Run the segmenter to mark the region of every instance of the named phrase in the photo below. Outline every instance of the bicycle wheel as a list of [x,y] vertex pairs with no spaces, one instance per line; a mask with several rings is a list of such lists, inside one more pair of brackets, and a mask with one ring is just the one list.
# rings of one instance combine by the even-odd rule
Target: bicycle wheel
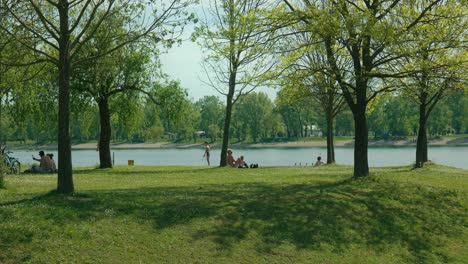
[[12,174],[19,174],[21,170],[21,165],[19,161],[16,160],[11,163],[11,165],[10,170]]

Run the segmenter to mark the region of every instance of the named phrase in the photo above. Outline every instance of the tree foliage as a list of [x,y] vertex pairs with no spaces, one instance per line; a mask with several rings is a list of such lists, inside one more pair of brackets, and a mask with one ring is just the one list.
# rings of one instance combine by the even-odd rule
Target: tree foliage
[[[166,40],[172,41],[171,35],[184,21],[190,15],[182,13],[189,2],[182,0],[169,1],[167,5],[161,5],[162,1],[149,1],[145,2],[109,0],[81,0],[71,1],[67,0],[33,1],[24,1],[2,0],[2,11],[6,9],[7,23],[0,24],[0,28],[12,42],[31,52],[31,60],[15,63],[12,56],[6,59],[10,64],[23,65],[28,65],[45,62],[55,65],[58,71],[58,155],[58,178],[57,191],[63,193],[70,193],[74,191],[71,156],[70,115],[70,80],[73,69],[79,64],[110,53],[145,36],[150,36],[156,41]],[[90,56],[78,58],[81,50],[105,23],[103,23],[116,16],[129,18],[124,21],[123,31],[107,36],[117,41],[98,54],[91,53]]]
[[265,81],[263,77],[272,66],[273,59],[268,56],[270,48],[273,44],[270,40],[271,32],[263,30],[262,18],[262,10],[268,7],[268,1],[262,0],[214,1],[209,2],[205,17],[196,31],[196,36],[200,38],[201,46],[206,50],[203,67],[206,73],[206,83],[212,87],[226,98],[226,107],[223,131],[223,139],[220,162],[220,166],[227,166],[227,152],[233,106],[240,97],[251,92]]

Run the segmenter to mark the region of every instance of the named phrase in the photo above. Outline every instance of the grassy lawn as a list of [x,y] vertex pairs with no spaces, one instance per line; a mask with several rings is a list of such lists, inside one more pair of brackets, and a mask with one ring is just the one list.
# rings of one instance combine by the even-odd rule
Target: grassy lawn
[[58,195],[52,192],[56,184],[56,175],[23,175],[6,177],[6,189],[0,190],[0,263],[323,263],[468,263],[468,226],[467,219],[468,197],[468,171],[435,165],[414,171],[409,167],[373,168],[369,179],[351,181],[352,168],[343,166],[265,168],[240,170],[236,169],[197,167],[118,167],[111,170],[79,169],[74,172],[76,194],[70,196]]

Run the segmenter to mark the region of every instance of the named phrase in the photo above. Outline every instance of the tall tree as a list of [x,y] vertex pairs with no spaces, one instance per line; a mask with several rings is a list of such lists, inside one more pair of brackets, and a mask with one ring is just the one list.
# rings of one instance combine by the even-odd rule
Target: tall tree
[[[25,1],[3,0],[2,5],[7,11],[13,26],[1,23],[0,28],[24,48],[30,50],[36,57],[34,61],[25,62],[22,64],[29,64],[43,62],[50,62],[58,68],[58,92],[59,96],[58,127],[58,176],[57,191],[61,193],[70,193],[74,191],[71,156],[70,115],[70,80],[73,68],[86,60],[91,60],[109,53],[150,34],[158,41],[163,39],[173,30],[173,26],[182,16],[188,1],[180,0],[170,0],[165,4],[160,4],[164,1],[146,1],[145,4],[134,1],[102,0],[51,0],[38,2],[31,0]],[[124,27],[124,31],[114,36],[108,36],[116,39],[115,44],[98,54],[93,54],[86,58],[77,59],[77,55],[81,49],[94,35],[107,19],[111,18],[117,14],[121,14],[126,17],[132,17]],[[23,37],[33,35],[32,39],[24,39]]]
[[[21,68],[16,67],[3,63],[5,57],[6,58],[11,57],[13,63],[20,63],[28,58],[28,54],[25,53],[17,43],[13,43],[12,39],[4,31],[0,30],[0,146],[3,142],[4,138],[8,136],[2,126],[2,120],[4,108],[8,101],[15,99],[20,99],[21,97],[14,96],[22,92],[14,91],[19,89],[23,90],[31,83],[31,79],[36,78],[41,71],[41,67],[33,65]],[[0,2],[0,24],[6,24],[8,20],[6,15],[7,11]]]
[[274,42],[266,41],[271,37],[271,32],[262,30],[263,26],[261,20],[262,9],[268,7],[269,1],[265,0],[234,0],[220,1],[212,0],[207,13],[196,33],[201,37],[201,45],[207,51],[204,61],[204,68],[206,73],[207,83],[221,94],[226,97],[226,108],[223,132],[223,141],[221,151],[220,166],[227,166],[227,150],[229,143],[231,119],[233,106],[240,97],[249,93],[262,83],[261,78],[271,67],[272,58],[267,56]]
[[291,43],[296,43],[297,47],[293,49],[283,60],[285,64],[282,71],[282,85],[288,95],[294,100],[301,100],[305,97],[311,98],[314,103],[322,112],[325,117],[326,123],[327,153],[327,164],[335,163],[334,138],[334,120],[338,113],[343,110],[346,104],[339,88],[338,84],[329,70],[328,64],[323,45],[313,45],[316,41],[309,35],[304,33],[302,34],[297,34]]
[[[306,0],[298,0],[295,5],[286,0],[282,0],[306,26],[306,30],[311,30],[322,38],[326,51],[328,63],[334,77],[338,83],[345,99],[353,114],[355,129],[354,164],[353,176],[357,178],[369,175],[368,156],[368,136],[367,109],[370,102],[378,95],[389,90],[390,86],[385,85],[385,78],[398,76],[390,66],[403,56],[395,49],[405,38],[410,30],[424,18],[427,12],[443,0],[422,1],[417,0],[405,2],[400,0],[384,1],[349,1],[345,0],[331,1],[317,1],[312,3]],[[423,7],[418,13],[412,13],[411,19],[407,20],[407,9],[411,9],[415,3]]]
[[[72,85],[77,95],[85,95],[93,99],[98,106],[99,112],[100,129],[98,145],[100,164],[100,168],[111,168],[112,164],[110,147],[111,131],[111,117],[110,100],[117,95],[124,93],[143,93],[152,96],[151,89],[151,74],[157,72],[153,66],[151,52],[147,47],[136,43],[132,43],[109,54],[95,58],[93,61],[88,61],[76,68]],[[116,35],[118,31],[123,31],[123,21],[116,16],[102,23],[106,26],[99,29],[95,32],[90,40],[84,47],[79,55],[84,56],[90,53],[101,54],[111,46],[115,46],[114,40],[108,38],[108,35]],[[123,108],[128,107],[129,102],[135,101],[128,99],[121,102],[125,105],[118,108]]]
[[399,84],[405,88],[404,93],[414,99],[419,109],[419,124],[416,151],[416,166],[421,168],[428,159],[427,123],[430,115],[441,99],[466,85],[467,63],[468,54],[465,45],[468,21],[466,19],[466,1],[444,1],[428,10],[422,4],[416,5],[412,12],[417,14],[426,10],[425,17],[410,30],[411,41],[406,44],[407,55],[401,66],[404,70],[409,73],[407,78],[399,80]]

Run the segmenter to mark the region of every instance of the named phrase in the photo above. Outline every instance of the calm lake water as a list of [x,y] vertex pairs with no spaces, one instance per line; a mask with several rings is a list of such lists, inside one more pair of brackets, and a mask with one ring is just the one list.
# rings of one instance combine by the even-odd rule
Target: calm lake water
[[[202,159],[204,148],[198,149],[119,149],[111,150],[114,154],[116,165],[126,165],[128,160],[134,160],[136,165],[207,165],[206,161]],[[292,166],[301,164],[310,166],[311,162],[314,162],[318,155],[322,155],[323,159],[326,159],[326,148],[320,148],[274,148],[252,149],[233,149],[234,157],[244,155],[247,163],[257,163],[261,166]],[[415,160],[415,148],[411,147],[373,147],[369,149],[369,166],[392,166],[412,164]],[[456,147],[437,147],[429,147],[429,159],[436,163],[467,169],[468,169],[468,146]],[[99,162],[98,152],[94,150],[72,150],[72,162],[74,167],[96,166]],[[345,147],[337,147],[335,150],[337,164],[353,165],[353,148]],[[11,155],[20,159],[20,162],[25,165],[33,163],[31,155],[38,157],[38,150],[17,150]],[[220,149],[212,149],[211,154],[211,165],[219,165]],[[57,160],[57,150],[45,152],[54,154]]]

